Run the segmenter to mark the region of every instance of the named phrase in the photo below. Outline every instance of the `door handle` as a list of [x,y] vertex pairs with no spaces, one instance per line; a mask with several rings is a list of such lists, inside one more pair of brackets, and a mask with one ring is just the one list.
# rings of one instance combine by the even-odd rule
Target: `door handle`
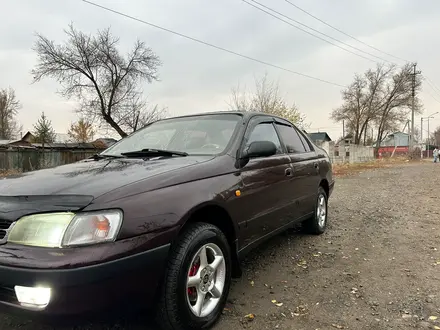
[[292,176],[293,173],[291,168],[287,168],[285,171],[285,175],[288,176]]

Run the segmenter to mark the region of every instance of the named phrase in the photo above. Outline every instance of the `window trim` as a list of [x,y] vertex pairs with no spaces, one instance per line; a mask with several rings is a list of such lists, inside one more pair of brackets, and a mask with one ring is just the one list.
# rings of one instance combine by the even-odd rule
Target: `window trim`
[[308,152],[315,152],[315,149],[311,141],[306,134],[303,133],[302,130],[297,129],[298,134],[300,134],[305,140],[309,146],[310,151]]
[[281,149],[281,153],[277,154],[267,157],[260,157],[252,158],[257,160],[264,159],[268,159],[274,157],[284,156],[287,155],[287,151],[278,131],[275,126],[275,121],[273,117],[265,115],[258,115],[250,118],[244,132],[240,146],[238,156],[239,159],[243,156],[244,150],[249,136],[257,125],[267,123],[272,125],[279,140]]
[[[283,142],[285,150],[286,150],[287,154],[292,155],[294,154],[297,155],[305,154],[310,152],[312,151],[307,151],[306,147],[305,147],[303,142],[299,135],[299,133],[295,126],[289,122],[287,121],[284,122],[280,120],[275,120],[274,126],[278,133],[278,134]],[[302,146],[303,146],[304,150],[303,152],[288,152],[287,148],[285,146],[284,140],[282,139],[281,134],[277,126],[277,125],[290,127],[291,128],[297,133]]]

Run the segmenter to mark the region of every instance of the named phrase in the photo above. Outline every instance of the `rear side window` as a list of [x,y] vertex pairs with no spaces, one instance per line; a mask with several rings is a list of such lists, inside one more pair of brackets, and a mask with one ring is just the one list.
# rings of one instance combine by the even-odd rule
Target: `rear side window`
[[311,148],[309,143],[302,133],[300,132],[298,132],[298,134],[305,148],[306,152],[310,152],[311,150]]
[[305,148],[301,139],[297,131],[291,126],[281,124],[277,123],[277,128],[286,147],[288,153],[304,153],[306,152],[306,148]]
[[245,149],[246,148],[248,148],[251,143],[257,141],[270,141],[274,143],[277,148],[277,154],[281,154],[282,152],[281,148],[281,144],[276,131],[272,123],[260,123],[255,126],[251,132],[246,143]]

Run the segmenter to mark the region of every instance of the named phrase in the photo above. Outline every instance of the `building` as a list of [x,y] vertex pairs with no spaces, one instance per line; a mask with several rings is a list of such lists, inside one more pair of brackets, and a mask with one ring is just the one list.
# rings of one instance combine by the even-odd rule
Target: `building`
[[350,134],[352,133],[348,134],[340,139],[337,144],[346,144],[344,145],[354,144],[354,138],[352,134]]
[[408,147],[409,145],[410,139],[410,135],[406,133],[402,132],[396,132],[389,134],[385,139],[384,138],[380,144],[381,147],[391,147],[389,146],[396,147]]
[[112,138],[101,138],[89,143],[79,143],[73,142],[69,139],[67,134],[56,134],[56,138],[54,142],[45,144],[39,143],[34,142],[34,136],[31,132],[27,132],[20,140],[0,140],[0,149],[42,149],[44,146],[44,149],[61,150],[86,150],[90,151],[107,149],[107,148],[118,141]]
[[93,142],[92,143],[96,146],[101,146],[101,145],[105,148],[107,148],[114,144],[114,143],[119,142],[115,139],[111,138],[101,138],[97,139]]
[[316,144],[320,145],[321,144],[324,142],[328,142],[332,141],[328,134],[325,132],[311,132],[313,133],[308,133],[309,138]]
[[[71,142],[71,140],[68,134],[62,133],[55,133],[55,138],[54,143],[66,143]],[[34,140],[34,135],[30,132],[29,131],[22,137],[21,141],[24,141],[32,143]]]
[[[402,132],[395,132],[386,136],[380,143],[378,150],[378,156],[381,157],[393,155],[403,154],[407,154],[409,152],[410,136],[408,133]],[[376,144],[373,145],[376,147]],[[417,143],[417,141],[414,142]]]

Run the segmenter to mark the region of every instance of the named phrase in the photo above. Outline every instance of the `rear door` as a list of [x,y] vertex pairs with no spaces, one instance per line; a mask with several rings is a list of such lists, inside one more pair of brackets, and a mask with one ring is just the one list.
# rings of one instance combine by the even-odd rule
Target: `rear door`
[[272,141],[278,148],[277,154],[269,157],[264,157],[252,158],[242,169],[241,173],[242,183],[241,196],[239,200],[241,207],[241,218],[247,219],[245,231],[243,237],[244,241],[242,245],[246,246],[262,238],[278,228],[284,223],[288,210],[289,179],[291,174],[291,162],[289,157],[285,152],[274,126],[274,121],[272,117],[266,116],[260,116],[251,118],[246,131],[241,149],[244,150],[254,141]]
[[290,159],[295,180],[292,182],[291,191],[292,198],[296,201],[292,206],[297,212],[292,211],[292,214],[296,214],[298,218],[290,220],[299,220],[303,219],[313,212],[316,195],[319,182],[319,175],[317,159],[316,155],[314,151],[303,134],[287,121],[276,118],[276,127],[283,144]]

